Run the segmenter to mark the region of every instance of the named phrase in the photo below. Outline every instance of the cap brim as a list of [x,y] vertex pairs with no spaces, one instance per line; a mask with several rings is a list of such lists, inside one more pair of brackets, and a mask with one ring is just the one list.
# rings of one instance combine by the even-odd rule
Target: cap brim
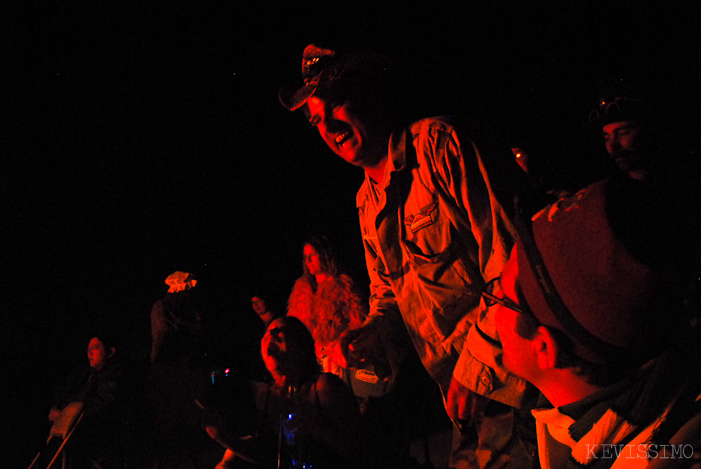
[[296,90],[293,90],[289,88],[284,88],[279,91],[279,100],[283,107],[291,111],[297,110],[304,105],[311,96],[315,93],[317,86],[315,85],[306,85]]

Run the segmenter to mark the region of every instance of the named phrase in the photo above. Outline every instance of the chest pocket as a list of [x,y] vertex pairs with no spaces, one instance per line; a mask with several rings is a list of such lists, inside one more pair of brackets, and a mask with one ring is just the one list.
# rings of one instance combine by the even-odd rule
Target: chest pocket
[[415,291],[419,300],[427,312],[430,322],[439,337],[446,338],[451,335],[458,321],[475,306],[473,279],[481,279],[478,272],[466,265],[461,257],[467,253],[464,247],[464,236],[460,235],[447,214],[440,212],[442,206],[437,200],[422,207],[415,213],[404,217],[402,238],[405,255],[410,262]]
[[433,224],[437,221],[438,215],[437,211],[438,203],[434,201],[433,203],[421,208],[418,213],[407,216],[404,220],[404,224],[409,232],[415,234],[419,230]]
[[444,262],[447,258],[449,248],[451,244],[452,231],[450,225],[450,221],[445,217],[441,216],[439,204],[436,200],[403,217],[402,237],[401,238],[409,259],[416,265],[435,262]]

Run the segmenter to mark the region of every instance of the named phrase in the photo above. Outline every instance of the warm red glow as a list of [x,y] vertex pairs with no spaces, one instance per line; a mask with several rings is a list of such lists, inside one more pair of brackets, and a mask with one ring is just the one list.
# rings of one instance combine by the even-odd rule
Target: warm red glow
[[515,147],[511,149],[516,161],[523,170],[528,174],[529,167],[528,169],[529,159],[528,154],[523,148]]

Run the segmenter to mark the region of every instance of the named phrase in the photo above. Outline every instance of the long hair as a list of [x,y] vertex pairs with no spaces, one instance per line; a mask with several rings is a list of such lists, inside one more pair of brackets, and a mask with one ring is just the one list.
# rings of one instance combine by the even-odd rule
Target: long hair
[[[335,277],[340,274],[340,268],[337,255],[335,250],[327,238],[321,235],[313,235],[306,239],[302,246],[310,245],[316,252],[319,256],[321,266],[324,272],[331,276]],[[313,277],[309,272],[303,256],[302,264],[304,273],[305,276],[309,277],[310,282],[316,287],[316,282]]]

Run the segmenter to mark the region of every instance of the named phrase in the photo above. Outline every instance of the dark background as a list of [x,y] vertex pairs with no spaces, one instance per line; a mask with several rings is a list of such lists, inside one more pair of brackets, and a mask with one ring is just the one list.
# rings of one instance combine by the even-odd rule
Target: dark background
[[523,145],[549,161],[563,178],[585,178],[602,156],[588,146],[581,128],[599,95],[599,82],[606,77],[620,78],[664,106],[669,126],[683,136],[685,149],[698,148],[700,57],[697,14],[692,3],[601,2],[563,2],[545,7],[534,2],[325,2],[319,1],[150,3],[97,1],[7,6],[3,29],[3,104],[0,236],[4,387],[3,429],[20,463],[29,464],[33,441],[44,438],[49,386],[84,358],[84,349],[94,330],[107,327],[118,336],[125,354],[137,360],[148,356],[150,305],[168,289],[162,281],[176,269],[198,273],[213,299],[210,319],[223,339],[235,336],[238,322],[251,323],[250,297],[263,289],[283,303],[301,270],[301,242],[312,233],[328,234],[351,273],[364,285],[366,276],[354,200],[363,173],[334,156],[303,118],[281,109],[276,96],[280,85],[298,83],[302,49],[312,41],[383,52],[408,67],[422,92],[420,103],[432,114],[472,115],[500,128],[511,146]]

